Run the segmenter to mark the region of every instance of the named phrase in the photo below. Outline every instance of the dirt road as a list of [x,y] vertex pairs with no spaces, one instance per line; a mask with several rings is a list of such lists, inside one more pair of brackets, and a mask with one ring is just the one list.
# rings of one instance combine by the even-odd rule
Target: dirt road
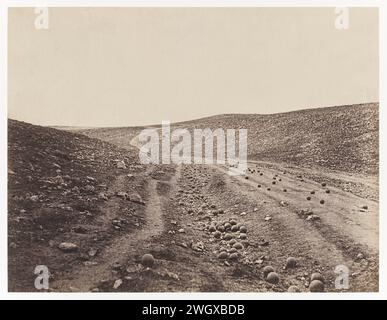
[[[199,166],[187,165],[171,167],[160,178],[150,177],[144,217],[145,227],[130,234],[119,237],[100,253],[94,264],[73,272],[71,278],[55,282],[55,287],[63,291],[69,290],[175,291],[286,291],[291,286],[296,286],[301,291],[307,291],[312,273],[319,272],[325,277],[327,291],[335,291],[335,268],[341,264],[349,268],[350,291],[375,291],[378,285],[378,203],[374,200],[366,199],[347,191],[343,191],[337,182],[338,176],[318,175],[321,181],[308,178],[318,174],[312,170],[292,169],[266,163],[250,163],[247,175],[232,177],[227,174],[227,168],[218,166]],[[280,282],[274,285],[265,281],[262,269],[270,264],[279,275]],[[145,253],[152,253],[156,259],[156,266],[150,269],[140,266],[140,256]],[[218,227],[232,221],[247,228],[247,233],[226,231]],[[233,259],[219,260],[220,251],[237,252]],[[293,257],[298,261],[295,268],[284,268],[288,257]],[[106,206],[107,215],[115,211],[114,203]],[[235,242],[241,243],[241,248],[235,250],[231,249]],[[221,230],[219,235],[213,228]],[[372,185],[368,186],[372,194]]]
[[[116,238],[96,256],[96,259],[72,270],[71,274],[66,278],[53,282],[52,289],[60,291],[80,291],[84,292],[92,290],[97,290],[98,286],[103,285],[109,282],[125,264],[128,254],[133,254],[140,246],[144,247],[146,243],[151,242],[164,231],[163,211],[163,202],[167,201],[166,197],[173,189],[176,180],[176,176],[180,173],[178,166],[169,181],[159,181],[151,178],[152,173],[155,171],[155,167],[150,167],[147,174],[150,178],[147,191],[148,196],[143,218],[144,222],[143,227],[132,232],[124,234]],[[117,198],[112,198],[107,203],[100,218],[107,224],[120,216],[121,207]],[[125,190],[126,174],[118,177],[110,190],[115,193]],[[163,188],[159,188],[161,183],[170,188],[169,192],[163,194]]]

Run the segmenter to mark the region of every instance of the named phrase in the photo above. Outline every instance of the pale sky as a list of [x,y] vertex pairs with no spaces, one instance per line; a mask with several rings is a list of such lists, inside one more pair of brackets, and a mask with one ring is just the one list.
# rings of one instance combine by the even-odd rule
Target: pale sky
[[41,125],[120,126],[160,124],[162,120],[179,121],[226,113],[276,113],[299,109],[378,101],[378,8],[351,8],[349,12],[349,30],[336,30],[334,8],[49,8],[49,30],[37,30],[34,26],[35,13],[33,8],[14,8],[9,10],[8,85],[8,117]]

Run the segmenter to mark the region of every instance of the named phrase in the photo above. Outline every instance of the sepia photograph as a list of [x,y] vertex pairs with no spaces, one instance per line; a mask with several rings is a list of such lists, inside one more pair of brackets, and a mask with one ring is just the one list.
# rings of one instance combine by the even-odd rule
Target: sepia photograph
[[7,224],[7,266],[8,292],[31,293],[181,293],[301,293],[312,296],[316,293],[378,293],[380,289],[379,270],[379,7],[86,7],[9,7],[7,37],[7,156]]

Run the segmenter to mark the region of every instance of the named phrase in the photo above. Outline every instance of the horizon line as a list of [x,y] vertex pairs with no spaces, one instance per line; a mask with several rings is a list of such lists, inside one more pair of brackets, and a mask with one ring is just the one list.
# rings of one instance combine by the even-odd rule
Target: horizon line
[[[379,104],[381,101],[372,101],[368,102],[351,104],[338,105],[318,107],[311,107],[282,112],[266,113],[225,113],[215,114],[207,116],[174,122],[171,122],[172,125],[184,124],[184,123],[206,119],[216,117],[222,116],[243,115],[253,115],[268,116],[273,115],[294,113],[299,112],[313,110],[326,109],[333,108],[346,107],[366,105]],[[145,125],[130,125],[108,126],[94,126],[72,125],[43,125],[16,119],[7,117],[7,119],[31,124],[43,127],[56,128],[77,128],[80,130],[97,129],[130,128],[154,127],[162,125],[161,123],[157,124]],[[168,121],[167,119],[162,121]]]

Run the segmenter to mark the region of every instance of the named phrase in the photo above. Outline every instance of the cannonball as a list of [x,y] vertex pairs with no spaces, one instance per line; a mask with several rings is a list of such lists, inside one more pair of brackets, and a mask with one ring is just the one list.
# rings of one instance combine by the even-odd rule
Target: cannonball
[[221,260],[226,259],[229,257],[229,256],[227,252],[223,251],[219,253],[218,258],[219,259],[223,259]]
[[231,239],[229,242],[230,245],[234,245],[237,241],[235,239]]
[[238,259],[238,253],[234,252],[235,253],[231,253],[229,257],[230,260],[234,260],[234,261]]
[[154,264],[155,260],[153,256],[154,255],[148,254],[144,254],[141,259],[141,264],[144,266],[148,267],[152,267]]
[[225,234],[223,238],[224,240],[228,241],[234,238],[233,237],[232,235],[228,233],[229,234]]
[[233,225],[231,229],[232,232],[237,232],[239,228],[238,227],[237,225]]
[[221,236],[221,232],[219,231],[215,231],[213,235],[214,235],[215,238],[219,239]]
[[310,292],[323,292],[324,290],[324,283],[319,280],[314,280],[310,283],[309,288]]
[[266,281],[272,284],[278,284],[279,280],[279,277],[277,273],[275,272],[270,272],[267,276],[266,280],[268,280]]
[[232,248],[229,249],[229,253],[231,254],[232,253],[237,252],[237,249],[232,247]]
[[286,269],[295,268],[297,264],[297,260],[293,257],[288,257],[286,261]]

